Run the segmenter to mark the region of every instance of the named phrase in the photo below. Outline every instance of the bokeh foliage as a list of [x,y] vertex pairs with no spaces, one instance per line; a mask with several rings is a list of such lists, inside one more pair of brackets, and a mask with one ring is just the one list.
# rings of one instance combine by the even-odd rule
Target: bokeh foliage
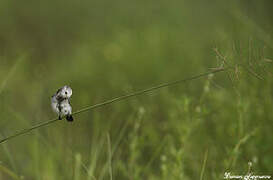
[[[272,99],[273,94],[272,71],[273,45],[272,40],[273,28],[272,1],[267,0],[251,1],[225,1],[221,0],[207,1],[165,1],[161,0],[155,1],[96,0],[90,1],[57,0],[41,1],[18,1],[0,0],[0,134],[5,136],[36,123],[54,118],[55,114],[50,109],[50,96],[60,87],[67,84],[73,87],[72,105],[75,110],[121,95],[165,82],[184,78],[204,72],[211,68],[219,67],[224,60],[231,64],[242,63],[248,64],[250,71],[240,67],[236,70],[218,74],[173,87],[164,89],[75,116],[75,122],[71,124],[63,121],[9,141],[0,147],[0,179],[18,179],[23,178],[29,180],[76,179],[124,179],[198,179],[201,175],[202,166],[204,170],[203,179],[222,179],[225,171],[234,174],[246,174],[249,161],[253,162],[253,174],[272,174],[273,166],[273,126]],[[203,162],[207,151],[207,162]]]

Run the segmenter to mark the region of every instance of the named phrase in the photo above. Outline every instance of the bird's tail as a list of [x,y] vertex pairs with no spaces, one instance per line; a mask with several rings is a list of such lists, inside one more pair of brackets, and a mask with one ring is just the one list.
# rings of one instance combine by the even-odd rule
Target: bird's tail
[[67,121],[72,122],[74,120],[72,116],[73,115],[67,115],[66,118]]

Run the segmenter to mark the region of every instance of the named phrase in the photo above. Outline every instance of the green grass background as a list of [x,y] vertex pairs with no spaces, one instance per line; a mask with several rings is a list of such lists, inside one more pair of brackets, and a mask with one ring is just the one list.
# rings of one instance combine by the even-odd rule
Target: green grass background
[[[58,88],[66,84],[73,88],[72,102],[74,111],[124,94],[156,85],[160,83],[181,79],[202,73],[220,65],[223,58],[212,49],[216,48],[230,64],[245,62],[249,65],[251,73],[241,68],[236,71],[229,71],[154,92],[77,115],[73,123],[61,121],[47,127],[41,128],[0,145],[0,179],[53,180],[134,179],[186,179],[223,179],[224,172],[235,174],[246,174],[248,170],[248,162],[252,162],[252,173],[262,175],[273,175],[273,100],[272,60],[273,56],[273,27],[272,0],[253,0],[233,1],[215,0],[207,1],[165,0],[131,1],[122,0],[112,1],[107,0],[77,1],[73,0],[23,1],[0,0],[0,133],[2,137],[10,135],[16,131],[56,117],[50,106],[50,98]],[[255,74],[263,77],[263,81],[256,78]]]

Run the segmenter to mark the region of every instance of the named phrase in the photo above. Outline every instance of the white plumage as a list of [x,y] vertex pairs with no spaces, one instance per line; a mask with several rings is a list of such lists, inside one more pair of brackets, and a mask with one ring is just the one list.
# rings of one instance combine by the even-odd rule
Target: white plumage
[[65,86],[61,88],[56,92],[57,93],[53,95],[51,99],[51,104],[53,111],[57,113],[59,115],[59,119],[61,119],[65,116],[68,121],[73,121],[72,112],[72,107],[69,100],[72,95],[72,90],[69,86]]

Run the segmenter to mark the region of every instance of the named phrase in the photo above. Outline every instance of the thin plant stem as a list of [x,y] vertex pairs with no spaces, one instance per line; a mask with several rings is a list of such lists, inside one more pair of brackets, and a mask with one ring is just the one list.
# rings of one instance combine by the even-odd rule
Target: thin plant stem
[[[105,101],[104,102],[89,106],[72,113],[72,115],[76,115],[87,111],[101,107],[107,105],[124,100],[133,97],[141,95],[155,90],[183,83],[193,80],[200,79],[200,78],[208,76],[208,75],[226,71],[230,69],[234,68],[234,66],[228,66],[230,67],[220,68],[207,72],[194,76],[180,80],[175,81],[161,84],[150,88],[138,91],[121,96]],[[48,121],[39,123],[29,128],[25,129],[24,129],[13,134],[0,140],[0,144],[1,144],[7,141],[16,137],[27,133],[39,128],[52,124],[58,121],[61,121],[57,118],[49,120]]]

